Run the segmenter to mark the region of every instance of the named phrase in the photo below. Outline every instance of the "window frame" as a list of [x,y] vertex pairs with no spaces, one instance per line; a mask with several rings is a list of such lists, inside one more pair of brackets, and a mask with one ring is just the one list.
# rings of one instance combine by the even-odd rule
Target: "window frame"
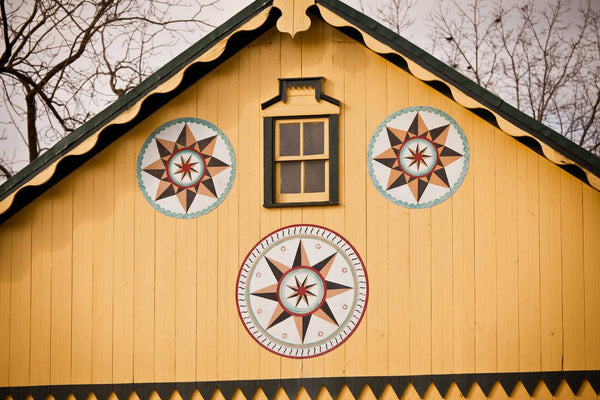
[[[319,115],[303,115],[264,117],[264,207],[316,206],[321,205],[339,205],[339,174],[338,170],[339,162],[339,114],[321,114]],[[329,156],[327,160],[324,156],[315,157],[311,156],[285,156],[283,161],[279,155],[279,150],[276,146],[279,142],[277,138],[277,124],[283,121],[292,121],[311,122],[315,120],[325,120],[328,128],[324,133],[327,137],[324,144]],[[292,161],[293,158],[298,158],[298,161],[315,159],[326,160],[325,177],[326,192],[290,194],[280,194],[280,184],[278,180],[277,165],[286,160]],[[301,172],[301,187],[305,186],[302,172]],[[303,138],[301,133],[301,144]]]

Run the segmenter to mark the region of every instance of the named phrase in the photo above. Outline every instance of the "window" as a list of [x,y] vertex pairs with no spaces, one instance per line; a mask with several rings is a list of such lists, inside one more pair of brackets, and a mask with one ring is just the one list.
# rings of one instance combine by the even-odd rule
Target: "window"
[[[320,83],[322,78],[303,78],[299,80],[280,80],[280,95],[263,104],[263,110],[273,105],[272,109],[264,112],[264,207],[338,204],[338,142],[339,102],[320,93]],[[327,114],[308,114],[309,111],[322,111]],[[307,90],[315,90],[315,95],[307,94]],[[285,91],[286,95],[281,97],[281,91]],[[297,85],[291,85],[290,81]]]
[[306,119],[281,119],[275,121],[275,152],[274,156],[275,182],[276,187],[275,194],[275,203],[281,203],[316,201],[328,201],[329,184],[328,175],[329,158],[328,123],[328,118],[308,118]]

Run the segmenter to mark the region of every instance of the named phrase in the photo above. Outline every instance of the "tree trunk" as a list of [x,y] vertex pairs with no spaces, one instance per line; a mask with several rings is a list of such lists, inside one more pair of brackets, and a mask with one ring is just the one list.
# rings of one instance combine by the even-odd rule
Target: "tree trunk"
[[37,158],[39,154],[38,137],[36,123],[37,111],[36,113],[35,93],[32,89],[26,95],[27,125],[28,146],[29,152],[29,161],[31,162]]

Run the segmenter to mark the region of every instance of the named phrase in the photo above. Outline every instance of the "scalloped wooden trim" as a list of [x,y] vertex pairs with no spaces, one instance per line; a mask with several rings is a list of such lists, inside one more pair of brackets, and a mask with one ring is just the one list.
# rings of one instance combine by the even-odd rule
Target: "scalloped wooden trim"
[[278,30],[281,32],[289,33],[293,38],[297,33],[305,31],[309,29],[311,24],[311,20],[307,13],[308,8],[316,2],[313,0],[273,0],[273,6],[279,9],[282,13],[276,24]]
[[228,42],[232,36],[242,31],[252,31],[263,25],[267,20],[272,7],[268,7],[238,28],[193,61],[187,64],[182,70],[150,92],[101,128],[97,132],[90,136],[72,150],[68,152],[38,173],[29,181],[24,184],[0,202],[0,215],[8,210],[12,204],[17,193],[19,193],[23,188],[31,186],[38,186],[48,181],[54,174],[59,163],[66,157],[74,155],[82,155],[92,150],[97,142],[99,135],[106,130],[109,126],[126,123],[134,119],[138,114],[144,102],[149,96],[159,93],[167,93],[172,91],[180,85],[186,70],[194,64],[209,62],[218,58],[224,51]]
[[534,136],[518,127],[511,122],[501,116],[493,110],[483,105],[476,100],[469,96],[453,85],[441,79],[434,74],[398,52],[387,45],[381,42],[346,20],[320,4],[316,4],[320,11],[321,15],[326,22],[337,27],[350,27],[357,30],[362,36],[366,46],[371,50],[379,54],[395,54],[403,58],[407,64],[410,73],[418,79],[425,82],[434,81],[438,81],[443,83],[448,86],[456,102],[468,109],[479,108],[487,110],[496,118],[499,128],[512,137],[529,137],[535,140],[540,146],[545,157],[556,165],[575,165],[584,171],[591,186],[600,191],[600,178],[586,169],[566,157]]

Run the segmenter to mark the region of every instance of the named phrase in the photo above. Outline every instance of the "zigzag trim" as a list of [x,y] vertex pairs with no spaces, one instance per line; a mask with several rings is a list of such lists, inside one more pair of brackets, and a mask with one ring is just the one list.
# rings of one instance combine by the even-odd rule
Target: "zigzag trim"
[[148,400],[155,392],[161,400],[170,399],[177,392],[182,400],[190,400],[197,389],[204,400],[210,399],[219,391],[226,400],[232,399],[239,388],[246,399],[253,399],[260,388],[268,399],[274,399],[281,388],[290,399],[294,399],[303,388],[312,399],[316,399],[323,387],[334,400],[346,386],[356,399],[367,386],[376,398],[380,398],[385,388],[389,385],[399,398],[411,385],[422,399],[432,384],[442,397],[446,396],[452,384],[456,385],[464,397],[477,385],[488,398],[495,384],[499,383],[505,392],[510,396],[520,381],[531,397],[539,385],[543,384],[555,396],[564,381],[574,394],[578,393],[586,381],[590,384],[596,394],[600,394],[600,369],[586,371],[544,371],[532,372],[425,375],[350,377],[336,377],[258,380],[217,381],[151,383],[103,384],[5,387],[0,387],[0,400],[26,400],[29,395],[35,400],[46,400],[50,395],[56,400],[66,400],[72,395],[75,400],[86,400],[93,394],[97,400],[105,400],[112,396],[120,400],[127,400],[135,393],[140,400]]

